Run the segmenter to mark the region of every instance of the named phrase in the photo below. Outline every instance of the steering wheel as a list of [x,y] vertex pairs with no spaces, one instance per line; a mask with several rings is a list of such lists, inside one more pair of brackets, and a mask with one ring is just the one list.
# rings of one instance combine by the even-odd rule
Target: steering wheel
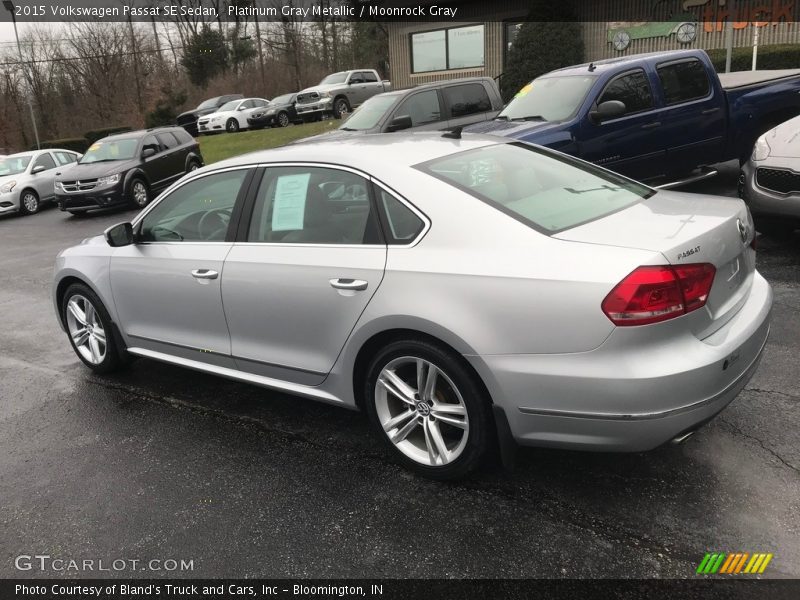
[[223,237],[228,227],[230,220],[231,212],[231,208],[214,209],[203,214],[198,223],[198,232],[201,238],[207,240],[214,240],[219,236]]

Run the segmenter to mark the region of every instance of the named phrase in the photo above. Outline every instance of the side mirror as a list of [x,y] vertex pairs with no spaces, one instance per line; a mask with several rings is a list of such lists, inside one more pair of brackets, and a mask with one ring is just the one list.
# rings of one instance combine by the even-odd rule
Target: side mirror
[[146,148],[142,150],[141,157],[143,158],[147,158],[152,156],[156,154],[156,153],[155,149],[151,148]]
[[392,119],[387,127],[386,132],[392,132],[407,129],[412,127],[413,123],[411,117],[408,115],[401,115],[403,116],[398,116]]
[[42,172],[46,170],[44,165],[37,165],[32,168],[31,173],[33,174],[37,174]]
[[115,225],[105,230],[104,236],[108,244],[112,247],[118,247],[130,245],[134,242],[133,228],[131,222],[123,222]]
[[609,100],[598,105],[595,110],[594,110],[589,113],[590,118],[596,123],[600,123],[604,121],[623,116],[627,111],[627,107],[623,102],[616,100]]

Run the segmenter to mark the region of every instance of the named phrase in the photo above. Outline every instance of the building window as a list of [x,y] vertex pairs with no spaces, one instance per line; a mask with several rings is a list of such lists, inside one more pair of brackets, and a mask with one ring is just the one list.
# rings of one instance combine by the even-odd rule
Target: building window
[[413,73],[482,67],[484,66],[484,24],[460,27],[411,34],[411,49],[412,69]]

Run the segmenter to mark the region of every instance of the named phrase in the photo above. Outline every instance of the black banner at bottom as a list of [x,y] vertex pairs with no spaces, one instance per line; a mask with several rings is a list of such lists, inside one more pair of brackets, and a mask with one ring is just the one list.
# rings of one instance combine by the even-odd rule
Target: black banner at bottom
[[576,599],[603,598],[614,599],[645,598],[652,600],[712,598],[788,600],[800,598],[800,580],[704,579],[693,580],[525,580],[416,580],[412,579],[362,580],[277,580],[255,579],[229,580],[146,580],[76,579],[22,580],[0,579],[0,600],[146,600],[311,599],[326,600],[330,599],[409,600],[416,599],[437,600],[478,598],[482,600],[535,598]]

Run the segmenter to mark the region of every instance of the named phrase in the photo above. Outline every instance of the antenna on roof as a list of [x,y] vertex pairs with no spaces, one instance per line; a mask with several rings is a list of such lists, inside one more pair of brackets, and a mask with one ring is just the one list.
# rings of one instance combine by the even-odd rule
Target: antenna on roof
[[588,71],[590,72],[594,72],[596,69],[596,67],[594,63],[593,62],[589,64]]
[[442,136],[443,138],[454,139],[462,139],[462,134],[463,126],[457,126],[445,132]]

